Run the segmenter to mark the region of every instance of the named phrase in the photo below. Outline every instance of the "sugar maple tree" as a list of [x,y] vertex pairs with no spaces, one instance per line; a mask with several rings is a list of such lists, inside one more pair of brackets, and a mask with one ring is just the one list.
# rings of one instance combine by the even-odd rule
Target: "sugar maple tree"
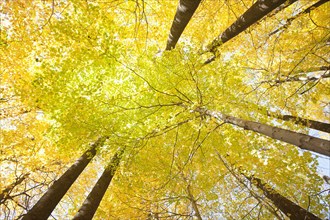
[[[1,149],[0,216],[5,219],[23,218],[33,220],[32,211],[42,195],[47,196],[61,179],[66,170],[78,164],[77,158],[89,149],[96,147],[95,158],[90,153],[86,167],[78,178],[68,175],[72,182],[62,181],[70,187],[54,210],[50,209],[51,216],[58,219],[69,218],[82,219],[90,209],[88,204],[97,208],[95,219],[276,219],[295,218],[289,210],[282,209],[273,195],[278,195],[302,209],[309,219],[325,218],[329,210],[329,192],[317,170],[318,162],[316,152],[329,156],[330,148],[325,132],[319,132],[317,137],[311,136],[309,119],[321,123],[328,130],[329,104],[329,21],[327,1],[276,1],[274,8],[249,24],[234,37],[224,43],[217,40],[221,34],[238,30],[234,25],[245,21],[239,17],[263,1],[196,1],[197,9],[190,20],[185,18],[185,0],[175,1],[158,0],[112,1],[107,2],[54,0],[50,1],[2,1],[1,6]],[[189,21],[179,39],[168,39],[176,9],[181,17],[175,22]],[[99,206],[92,193],[103,187],[107,190]],[[305,145],[289,142],[292,136],[280,129],[285,129],[296,134]],[[95,183],[104,170],[103,183]],[[314,145],[313,138],[320,138],[320,144]],[[269,126],[270,132],[264,132],[264,125]],[[285,115],[293,116],[288,120],[283,120]]]

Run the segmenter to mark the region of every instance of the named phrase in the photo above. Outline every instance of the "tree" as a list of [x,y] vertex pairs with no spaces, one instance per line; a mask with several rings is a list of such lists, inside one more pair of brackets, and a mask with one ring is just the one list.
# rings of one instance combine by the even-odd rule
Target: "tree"
[[273,35],[286,28],[298,17],[304,15],[302,14],[307,14],[311,12],[311,10],[316,9],[318,7],[319,7],[329,1],[330,0],[320,0],[299,13],[292,17],[286,20],[285,24],[279,28],[270,33],[269,36]]
[[78,212],[73,219],[92,219],[105,193],[112,179],[113,178],[118,167],[123,153],[124,153],[125,148],[122,148],[116,152],[111,161],[105,169],[101,176],[84,202]]
[[228,123],[238,126],[247,130],[251,130],[265,135],[275,139],[283,141],[297,146],[303,149],[309,150],[315,152],[328,156],[330,156],[330,141],[325,140],[307,135],[298,133],[292,131],[271,126],[263,124],[256,122],[246,120],[226,115],[219,112],[202,109],[196,109],[197,112],[204,114],[222,121]]
[[272,16],[276,14],[276,13],[281,11],[282,10],[283,10],[289,6],[297,1],[298,0],[290,0],[288,1],[277,8],[272,12],[271,12],[270,16]]
[[211,52],[215,53],[216,48],[220,46],[239,34],[245,30],[250,26],[255,23],[266,15],[273,10],[278,7],[282,4],[286,2],[285,0],[277,0],[271,1],[259,0],[255,3],[241,16],[229,27],[216,38],[214,39],[212,43],[206,46],[206,49],[203,50],[203,53],[207,52]]
[[277,207],[291,219],[303,219],[320,220],[320,218],[309,212],[305,209],[299,206],[293,202],[283,196],[270,187],[268,184],[262,182],[262,180],[256,177],[245,177],[247,178],[260,189],[261,189],[268,199],[270,199],[276,206]]
[[170,33],[167,42],[166,49],[164,50],[170,50],[175,48],[175,46],[179,39],[182,33],[189,22],[192,16],[201,2],[201,0],[191,0],[193,1],[185,0],[180,0],[177,9],[170,31]]
[[107,137],[101,137],[94,143],[92,145],[69,169],[56,181],[54,183],[40,199],[33,207],[22,219],[47,219],[50,215],[56,206],[71,186],[96,154],[97,148],[103,145]]
[[[261,81],[260,84],[266,83],[270,84],[274,84],[275,85],[284,83],[289,82],[297,82],[312,81],[316,81],[325,78],[329,78],[330,76],[330,74],[328,73],[326,73],[319,76],[309,76],[309,77],[305,75],[296,76],[288,77],[285,79],[269,80]],[[329,67],[324,67],[327,68]]]
[[218,154],[219,157],[229,171],[240,181],[242,180],[237,176],[239,175],[243,176],[250,181],[251,184],[254,185],[260,189],[268,199],[272,201],[275,206],[282,211],[285,215],[291,219],[310,219],[321,220],[317,216],[298,205],[293,202],[289,199],[279,193],[268,184],[263,182],[261,179],[253,176],[248,176],[248,174],[244,173],[244,169],[238,169],[239,174],[235,173],[235,167],[230,169],[229,165],[222,156]]
[[295,123],[296,124],[306,126],[310,128],[325,132],[330,133],[330,124],[313,120],[302,118],[296,116],[288,115],[284,115],[273,113],[268,113],[269,116],[272,116],[277,118],[281,120],[287,121],[291,121]]

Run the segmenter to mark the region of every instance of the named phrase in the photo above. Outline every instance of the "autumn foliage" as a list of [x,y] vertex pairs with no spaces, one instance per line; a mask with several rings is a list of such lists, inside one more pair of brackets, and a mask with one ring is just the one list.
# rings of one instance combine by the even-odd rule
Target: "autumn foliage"
[[[1,28],[0,51],[0,219],[33,219],[42,212],[32,210],[45,206],[42,198],[50,198],[52,205],[42,218],[79,219],[128,219],[294,219],[291,206],[307,219],[329,219],[329,185],[322,179],[323,175],[330,176],[329,158],[330,154],[329,130],[330,102],[329,60],[330,34],[329,2],[325,0],[272,1],[224,0],[207,0],[194,2],[161,0],[125,0],[103,1],[55,0],[45,1],[5,0],[0,3]],[[53,189],[57,195],[56,202],[50,194]],[[97,213],[87,214],[92,208]],[[270,8],[264,12],[263,4]],[[191,11],[183,7],[196,7]]]

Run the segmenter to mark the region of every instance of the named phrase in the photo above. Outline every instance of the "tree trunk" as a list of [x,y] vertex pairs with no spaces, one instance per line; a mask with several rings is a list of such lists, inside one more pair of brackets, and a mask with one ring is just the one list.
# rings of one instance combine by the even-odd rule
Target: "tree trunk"
[[301,16],[304,14],[310,13],[311,11],[320,6],[329,1],[330,0],[321,0],[317,2],[310,6],[304,10],[300,12],[294,16],[286,20],[285,24],[282,26],[278,28],[269,34],[269,36],[271,36],[282,30],[287,28],[292,22],[292,21]]
[[282,218],[278,215],[277,210],[275,210],[273,206],[272,206],[252,189],[252,188],[247,185],[243,179],[242,174],[237,174],[233,168],[230,168],[234,166],[231,164],[230,166],[229,164],[220,154],[216,149],[216,154],[217,154],[219,158],[223,163],[226,168],[236,180],[248,190],[251,196],[255,198],[258,202],[259,203],[263,205],[268,211],[274,215],[276,219],[282,220],[284,218]]
[[262,180],[258,178],[254,177],[249,177],[244,174],[243,174],[251,183],[261,189],[266,197],[273,202],[273,204],[292,220],[299,220],[297,219],[306,220],[321,220],[321,219],[305,209],[298,205],[293,202],[287,198],[283,196],[266,183],[262,183]]
[[311,151],[328,156],[330,156],[330,141],[310,136],[310,135],[303,134],[284,129],[256,122],[246,120],[223,114],[220,112],[212,111],[201,108],[197,108],[196,111],[202,114],[204,114],[219,120],[238,126],[247,130],[251,130],[267,136],[277,140],[284,141],[284,142],[298,146],[299,148]]
[[[264,195],[280,210],[291,219],[294,220],[302,219],[303,220],[322,220],[310,212],[298,205],[279,193],[274,189],[266,183],[262,183],[261,179],[254,177],[249,177],[243,172],[239,169],[235,173],[235,167],[231,164],[230,164],[217,152],[218,157],[222,161],[224,165],[233,176],[242,184],[247,187],[243,180],[239,176],[243,176],[250,181],[252,185],[254,185],[263,191]],[[258,201],[260,196],[253,195]]]
[[[210,52],[215,53],[217,48],[223,44],[236,36],[245,30],[250,26],[258,21],[273,10],[278,7],[282,4],[286,2],[286,0],[259,0],[255,3],[241,16],[228,28],[220,35],[216,38],[215,38],[211,44],[207,46],[205,50],[202,51],[202,53]],[[294,2],[293,0],[292,3]]]
[[179,39],[182,33],[189,22],[192,16],[201,2],[201,0],[180,0],[177,9],[170,31],[170,33],[167,42],[166,49],[164,50],[171,50],[175,48],[175,46]]
[[326,73],[319,76],[311,76],[301,75],[290,77],[283,79],[265,80],[260,82],[260,84],[262,84],[266,83],[276,85],[288,82],[301,82],[312,81],[316,81],[325,78],[330,78],[330,73]]
[[56,206],[71,186],[96,154],[96,147],[103,145],[107,137],[101,137],[71,166],[48,190],[33,207],[21,220],[33,220],[37,219],[40,220],[47,219],[50,215]]
[[283,10],[298,0],[289,0],[283,4],[270,13],[268,16],[272,17],[273,16],[282,10]]
[[122,148],[114,155],[111,161],[105,169],[101,176],[97,182],[94,186],[92,190],[87,197],[76,215],[74,216],[73,220],[88,220],[92,219],[105,193],[118,167],[123,153],[125,148]]
[[330,124],[328,123],[321,122],[307,119],[298,117],[298,116],[287,115],[283,115],[274,113],[268,113],[269,116],[275,117],[282,120],[287,121],[291,121],[295,123],[296,124],[301,125],[317,130],[325,132],[330,133]]

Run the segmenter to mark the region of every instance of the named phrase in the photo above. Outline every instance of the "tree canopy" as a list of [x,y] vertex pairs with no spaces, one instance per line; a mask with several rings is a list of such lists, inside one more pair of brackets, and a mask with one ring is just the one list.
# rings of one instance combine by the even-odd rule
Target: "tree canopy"
[[[53,189],[57,189],[56,182],[71,180],[54,206],[50,219],[81,219],[90,204],[97,210],[93,219],[295,219],[291,212],[280,206],[282,200],[295,207],[308,219],[329,219],[330,186],[321,176],[330,176],[330,164],[320,164],[320,158],[329,162],[330,150],[329,124],[330,108],[330,32],[329,1],[299,0],[289,1],[205,0],[201,1],[137,0],[86,1],[66,0],[39,1],[1,1],[1,24],[0,54],[1,58],[0,113],[0,219],[28,219],[27,213]],[[100,204],[94,202],[93,193],[103,184],[104,195]]]

